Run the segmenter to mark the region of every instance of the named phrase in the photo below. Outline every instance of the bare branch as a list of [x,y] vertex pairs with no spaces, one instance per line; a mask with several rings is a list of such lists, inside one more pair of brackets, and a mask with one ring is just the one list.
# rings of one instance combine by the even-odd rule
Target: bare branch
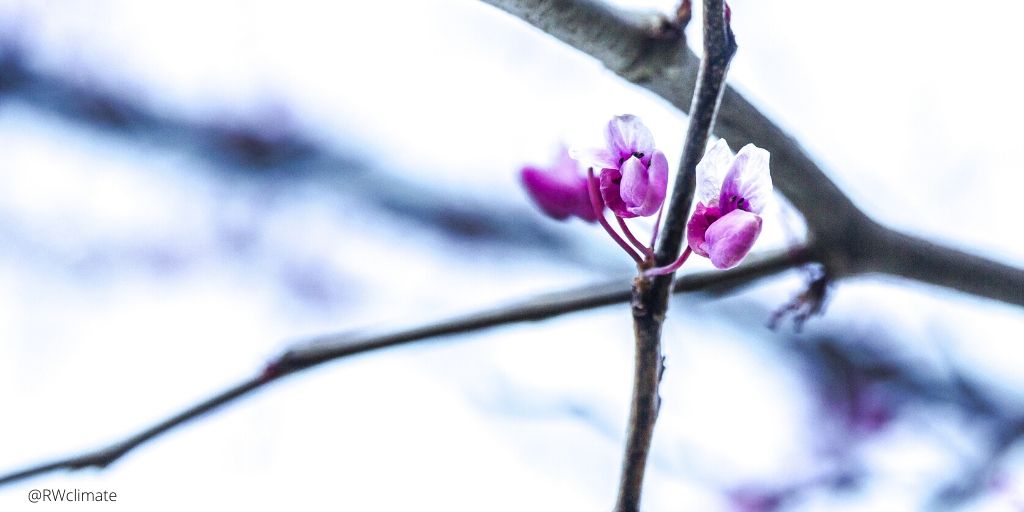
[[[658,391],[664,367],[661,351],[661,330],[667,311],[671,284],[674,272],[648,280],[641,275],[634,282],[632,307],[636,345],[632,402],[615,512],[634,512],[639,511],[644,475],[660,404]],[[726,18],[723,0],[704,0],[704,41],[705,57],[701,64],[679,170],[665,217],[656,256],[657,266],[668,265],[678,257],[694,193],[695,169],[703,154],[714,123],[725,86],[726,73],[737,47]],[[680,11],[689,13],[688,0],[684,0]]]
[[119,459],[131,450],[176,427],[235,400],[267,384],[275,378],[263,371],[259,376],[249,379],[215,395],[138,433],[100,449],[71,457],[29,467],[0,476],[0,486],[59,470],[74,470],[92,467],[102,469]]
[[879,229],[869,232],[874,236],[865,242],[871,248],[869,254],[864,255],[864,270],[899,276],[1009,303],[1024,306],[1024,272],[1017,268],[951,248],[943,247],[925,240],[885,229]]
[[619,9],[598,0],[483,0],[516,16],[570,45],[596,58],[614,72],[636,83],[650,83],[655,82],[667,84],[683,80],[673,96],[688,102],[693,92],[698,62],[696,58],[686,47],[678,21],[673,21],[656,12],[644,13]]
[[[469,333],[492,327],[528,321],[537,321],[565,314],[626,302],[632,297],[627,280],[616,280],[607,283],[536,297],[515,305],[499,307],[462,317],[380,335],[327,335],[296,344],[254,376],[129,437],[97,450],[13,471],[0,477],[0,487],[25,479],[59,470],[73,470],[91,467],[104,468],[139,446],[173,429],[234,401],[283,377],[336,359],[395,346],[434,339],[442,336]],[[722,294],[769,276],[811,261],[809,251],[798,249],[761,256],[740,267],[727,271],[697,273],[680,277],[672,288],[675,293],[702,291],[712,295]]]
[[[772,171],[774,184],[804,216],[813,239],[812,246],[833,275],[844,276],[872,272],[886,273],[1018,305],[1024,306],[1024,270],[896,232],[878,224],[857,208],[795,141],[734,89],[726,87],[715,132],[738,147],[752,142],[772,153]],[[618,75],[657,94],[682,111],[688,113],[696,82],[699,60],[688,48],[677,22],[657,13],[642,13],[612,8],[597,0],[483,0],[533,25],[544,32],[597,59]]]

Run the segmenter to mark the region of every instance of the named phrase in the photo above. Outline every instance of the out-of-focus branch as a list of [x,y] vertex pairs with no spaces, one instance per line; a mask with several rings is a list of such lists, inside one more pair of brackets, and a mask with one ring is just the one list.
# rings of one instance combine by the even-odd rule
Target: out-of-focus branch
[[[0,476],[0,486],[59,470],[73,470],[91,467],[104,468],[139,446],[175,428],[234,401],[283,377],[336,359],[395,346],[433,339],[443,336],[474,332],[491,327],[529,321],[537,321],[561,315],[629,301],[632,295],[627,280],[617,280],[608,283],[539,296],[514,305],[498,307],[458,318],[379,335],[340,334],[318,337],[296,344],[266,366],[259,374],[182,411],[138,433],[100,449],[13,471]],[[752,258],[751,262],[732,270],[690,274],[677,279],[673,287],[675,293],[702,291],[714,295],[722,294],[766,277],[811,261],[811,253],[798,249]]]
[[[659,388],[663,368],[661,350],[661,330],[668,308],[670,289],[674,272],[648,280],[641,275],[634,281],[632,306],[635,340],[635,368],[630,417],[626,435],[626,444],[615,510],[619,512],[634,512],[639,510],[646,464],[660,407]],[[726,18],[722,0],[704,0],[704,39],[705,57],[702,61],[697,86],[693,96],[690,120],[684,143],[681,162],[660,234],[655,263],[659,266],[670,265],[679,255],[683,235],[694,194],[695,169],[705,150],[723,93],[727,71],[736,49],[736,43]],[[688,15],[691,2],[684,0],[682,10]]]
[[[957,368],[951,367],[942,372],[922,366],[918,361],[892,353],[890,348],[895,342],[882,336],[868,345],[836,335],[820,335],[810,339],[790,338],[787,348],[817,374],[811,376],[811,381],[822,387],[821,392],[831,396],[830,401],[848,400],[846,415],[853,416],[877,413],[873,408],[881,408],[886,423],[898,414],[898,410],[906,405],[931,404],[943,409],[953,406],[971,422],[972,427],[986,433],[981,452],[968,454],[949,482],[939,487],[928,510],[950,510],[983,492],[992,490],[1005,455],[1024,435],[1024,417],[1019,407],[1008,407],[1005,402],[993,398],[992,390],[977,380],[961,373]],[[880,386],[882,395],[868,399],[875,404],[858,404],[859,399],[869,386]],[[846,421],[875,423],[880,419],[848,417]],[[848,449],[857,439],[837,439]],[[837,411],[836,417],[845,415]]]
[[[737,510],[785,510],[788,503],[799,501],[817,489],[828,488],[835,490],[857,487],[868,474],[859,453],[860,444],[875,440],[902,416],[917,426],[930,421],[921,408],[931,406],[934,414],[948,417],[950,407],[957,411],[953,417],[970,419],[970,430],[980,436],[978,450],[958,450],[965,446],[960,436],[953,441],[941,438],[949,433],[941,428],[928,432],[963,461],[953,467],[946,482],[940,476],[938,490],[927,510],[957,510],[966,502],[984,493],[1001,493],[1000,481],[1007,483],[1003,472],[1007,455],[1024,434],[1024,422],[1019,403],[1010,404],[992,394],[994,390],[952,366],[940,369],[921,364],[920,360],[892,349],[898,340],[874,333],[865,338],[846,330],[806,337],[783,334],[760,339],[759,344],[772,338],[796,359],[824,409],[819,421],[829,423],[816,430],[823,432],[821,448],[830,460],[821,474],[793,475],[791,481],[749,482],[729,490],[730,498],[741,503],[773,503],[772,507],[736,507]],[[765,311],[744,317],[748,327],[760,326]],[[759,309],[757,304],[744,304],[736,310]]]
[[[795,141],[734,89],[726,88],[714,132],[738,148],[752,142],[771,152],[773,180],[776,186],[805,217],[811,236],[812,247],[832,275],[841,276],[877,272],[898,276],[1024,306],[1024,271],[990,260],[894,231],[878,224],[857,208]],[[573,47],[592,56],[618,75],[657,94],[684,112],[688,113],[696,82],[699,60],[687,46],[682,32],[674,21],[661,14],[617,9],[598,0],[482,0],[521,19]]]
[[450,191],[420,185],[396,173],[387,173],[375,168],[371,160],[354,149],[338,148],[312,137],[291,119],[288,109],[281,105],[265,104],[249,115],[227,120],[192,118],[164,111],[122,88],[103,87],[101,80],[89,80],[90,69],[65,74],[40,71],[31,64],[31,53],[23,49],[18,41],[0,34],[0,102],[14,100],[59,118],[138,146],[188,154],[208,162],[219,173],[272,183],[308,180],[328,187],[342,197],[357,197],[406,220],[466,241],[526,246],[537,251],[546,251],[553,257],[580,259],[568,240],[558,234],[547,221],[527,207],[465,196],[453,202]]

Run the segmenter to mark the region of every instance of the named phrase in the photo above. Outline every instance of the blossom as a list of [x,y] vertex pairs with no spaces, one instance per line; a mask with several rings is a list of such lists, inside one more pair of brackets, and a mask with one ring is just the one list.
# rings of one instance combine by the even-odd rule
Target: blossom
[[[697,164],[697,196],[699,201],[687,227],[688,247],[696,254],[709,258],[715,267],[725,269],[737,265],[749,251],[761,232],[762,220],[760,215],[772,193],[772,184],[769,169],[769,152],[752,144],[745,145],[734,157],[725,139],[719,139]],[[726,170],[724,178],[718,178]]]
[[[585,151],[575,151],[560,155],[558,161],[549,169],[528,166],[521,169],[521,180],[530,197],[547,215],[560,220],[575,216],[589,222],[598,222],[610,237],[642,268],[650,268],[654,263],[654,247],[656,243],[660,211],[665,199],[667,185],[668,163],[664,154],[655,149],[652,135],[639,119],[631,115],[613,117],[605,127],[606,147]],[[626,222],[628,218],[652,215],[659,212],[650,243],[646,244],[633,234]],[[605,214],[606,207],[611,210],[622,234],[610,224]],[[586,165],[586,176],[582,176],[576,160]]]
[[605,129],[606,147],[580,151],[575,150],[570,154],[585,165],[600,169],[599,180],[602,200],[615,215],[621,218],[649,216],[659,211],[665,198],[668,178],[668,163],[664,153],[655,149],[653,137],[648,129],[635,115],[621,115],[610,120]]
[[576,161],[569,157],[568,152],[562,149],[551,168],[528,166],[523,167],[520,172],[521,180],[528,194],[537,206],[546,214],[558,220],[564,220],[574,215],[588,222],[596,222],[597,215],[590,199],[587,180]]

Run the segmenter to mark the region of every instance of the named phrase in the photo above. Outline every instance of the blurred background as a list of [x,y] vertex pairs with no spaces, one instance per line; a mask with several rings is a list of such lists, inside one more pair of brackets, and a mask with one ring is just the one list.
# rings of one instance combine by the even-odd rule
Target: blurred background
[[[545,292],[631,274],[630,261],[595,226],[548,220],[533,208],[517,183],[520,166],[552,162],[560,144],[595,145],[611,115],[633,112],[646,122],[672,163],[677,161],[687,119],[658,98],[619,79],[596,62],[508,15],[475,0],[353,2],[259,1],[0,0],[0,472],[110,443],[246,377],[292,341],[327,332],[395,329]],[[1024,510],[1024,313],[1019,308],[882,276],[845,280],[833,288],[826,313],[797,332],[790,323],[768,330],[771,314],[806,286],[806,272],[797,269],[725,297],[687,295],[673,301],[665,335],[668,370],[644,496],[645,510],[773,511],[778,510]],[[0,510],[31,509],[25,494],[34,487],[117,491],[119,503],[77,503],[84,510],[278,507],[314,510],[608,510],[616,491],[632,375],[631,319],[624,305],[348,358],[290,378],[144,446],[105,470],[53,474],[0,489]],[[740,47],[729,80],[802,143],[862,209],[890,226],[1024,268],[1018,201],[1023,78],[1016,63],[1024,38],[1018,26],[1024,7],[1009,3],[737,1],[730,2]],[[780,200],[755,251],[788,246],[805,236],[799,215]],[[672,12],[671,1],[614,2],[625,7]],[[687,31],[699,49],[698,23]]]

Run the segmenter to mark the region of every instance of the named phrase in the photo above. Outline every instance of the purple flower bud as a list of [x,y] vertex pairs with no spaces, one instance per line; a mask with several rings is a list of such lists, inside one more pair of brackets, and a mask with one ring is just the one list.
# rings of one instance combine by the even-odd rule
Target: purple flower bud
[[527,166],[521,169],[521,180],[528,194],[537,206],[546,214],[558,220],[564,220],[574,215],[588,222],[595,222],[598,217],[590,200],[587,179],[579,167],[576,161],[569,157],[568,153],[563,149],[553,165],[548,170],[532,166]]
[[[694,253],[709,258],[715,267],[725,269],[737,265],[750,250],[760,233],[762,225],[760,214],[764,209],[772,193],[768,152],[751,144],[745,145],[734,158],[724,139],[720,139],[705,155],[697,167],[697,195],[699,200],[687,227],[688,244]],[[724,179],[718,179],[724,171]]]
[[664,154],[654,148],[653,136],[637,117],[630,115],[614,117],[608,124],[605,131],[606,147],[602,148],[572,152],[572,156],[586,165],[600,169],[600,188],[603,201],[615,215],[624,218],[653,215],[660,209],[665,198],[668,178],[668,162]]
[[708,256],[715,267],[725,269],[736,266],[750,250],[760,233],[762,225],[762,218],[756,214],[738,209],[725,215],[710,224],[704,235]]

